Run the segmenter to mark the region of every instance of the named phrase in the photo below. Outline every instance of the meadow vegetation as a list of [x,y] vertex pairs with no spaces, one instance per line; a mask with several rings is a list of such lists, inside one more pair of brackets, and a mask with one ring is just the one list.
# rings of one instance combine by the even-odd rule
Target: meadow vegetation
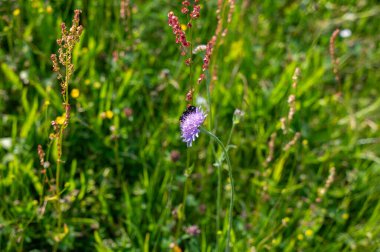
[[[253,251],[380,251],[380,38],[378,33],[380,21],[380,5],[375,0],[307,1],[200,0],[199,16],[187,26],[190,14],[182,14],[183,1],[77,0],[0,0],[0,251]],[[201,131],[190,147],[181,139],[180,117],[190,104],[202,109],[207,115]],[[181,48],[168,22],[169,12],[174,12],[190,44]],[[60,62],[59,37],[70,45]],[[66,24],[68,38],[62,38],[62,22]],[[57,80],[59,62],[62,77]],[[218,31],[218,16],[223,27]],[[196,1],[190,1],[190,13]]]

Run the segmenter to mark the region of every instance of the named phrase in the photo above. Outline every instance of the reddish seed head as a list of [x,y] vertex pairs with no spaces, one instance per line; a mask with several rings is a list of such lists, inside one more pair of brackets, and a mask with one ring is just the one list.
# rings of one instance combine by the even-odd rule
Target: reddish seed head
[[199,85],[202,81],[203,79],[204,81],[205,75],[202,73],[198,79],[198,83]]
[[170,156],[172,162],[176,162],[179,161],[180,157],[180,152],[176,150],[172,150],[174,151],[171,151]]
[[77,32],[79,37],[81,35],[83,30],[83,25],[82,27],[81,25],[77,27]]
[[74,11],[75,15],[74,16],[74,20],[77,22],[79,22],[79,16],[81,12],[81,11],[77,9],[77,10]]
[[112,54],[113,61],[116,62],[118,59],[118,52],[117,51],[113,51]]
[[184,31],[181,28],[180,24],[177,17],[172,13],[174,12],[169,12],[168,17],[168,23],[171,28],[172,26],[173,33],[175,34],[176,40],[175,40],[178,45],[180,43],[183,47],[187,47],[191,44],[187,41]]
[[186,7],[190,6],[190,1],[186,1],[188,0],[182,2],[183,7],[184,6],[188,6]]
[[188,9],[184,7],[184,8],[181,9],[181,12],[184,14],[186,14],[190,11]]
[[133,110],[132,109],[127,107],[128,108],[124,108],[124,115],[127,117],[131,117],[133,114]]
[[[202,70],[204,71],[208,69],[209,64],[213,50],[213,48],[216,42],[216,36],[213,36],[211,40],[208,43],[206,47],[206,52],[205,56],[203,60]],[[200,79],[197,81],[199,82],[203,80],[204,76],[200,76]]]
[[200,5],[194,5],[193,11],[192,11],[190,15],[192,19],[196,19],[199,18],[200,14]]
[[[193,91],[191,88],[191,91],[190,89],[186,95],[186,101],[188,101],[188,102],[192,100],[193,98]],[[188,107],[191,106],[189,103]]]
[[192,236],[196,236],[200,234],[201,232],[201,231],[197,225],[194,225],[187,227],[185,230],[188,235]]
[[44,162],[44,158],[45,154],[43,150],[41,145],[38,145],[38,154],[40,159],[40,163],[43,167]]

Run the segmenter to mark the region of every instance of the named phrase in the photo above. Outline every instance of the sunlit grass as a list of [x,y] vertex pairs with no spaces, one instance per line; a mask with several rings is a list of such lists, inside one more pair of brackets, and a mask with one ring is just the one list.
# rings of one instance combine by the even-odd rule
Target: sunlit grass
[[[57,217],[54,204],[49,204],[55,193],[49,191],[37,151],[39,143],[51,159],[46,173],[54,172],[58,150],[48,137],[53,131],[51,122],[65,116],[58,84],[52,69],[50,55],[58,50],[56,43],[62,22],[70,23],[74,9],[82,9],[81,23],[84,27],[83,37],[73,51],[73,63],[76,68],[70,88],[71,117],[70,126],[64,136],[61,184],[62,230],[67,234],[59,244],[58,250],[108,251],[177,251],[213,251],[216,247],[216,213],[220,212],[220,244],[224,244],[228,226],[228,210],[231,190],[227,165],[223,158],[223,150],[205,134],[201,134],[190,149],[180,138],[179,118],[187,104],[185,98],[190,86],[189,69],[184,63],[167,22],[167,13],[174,10],[180,15],[181,2],[153,1],[115,1],[2,1],[0,8],[0,251],[50,251],[53,247]],[[204,122],[228,149],[234,175],[235,195],[231,241],[233,251],[376,251],[380,245],[380,183],[379,84],[380,80],[378,23],[380,10],[375,1],[344,1],[340,3],[296,1],[291,3],[238,1],[228,31],[212,57],[210,68],[217,78],[211,82],[211,108],[208,108],[206,82],[196,86],[199,93],[194,103],[212,111],[213,120]],[[194,45],[206,45],[217,27],[215,1],[202,2],[200,17],[195,26]],[[337,36],[334,45],[338,66],[333,66],[329,53],[330,37],[337,28],[351,30],[350,36]],[[290,110],[288,97],[295,94],[294,114],[285,134],[281,127],[281,118],[287,118]],[[204,52],[194,55],[193,79],[200,75]],[[222,202],[217,212],[218,164],[222,172]],[[235,109],[245,112],[238,124],[232,126]],[[292,89],[292,78],[297,67],[300,71],[296,90]],[[199,226],[200,234],[192,236],[186,230],[194,225]],[[337,83],[333,68],[338,67],[341,86]],[[290,147],[286,147],[298,132],[300,136]],[[179,220],[183,226],[177,231]]]

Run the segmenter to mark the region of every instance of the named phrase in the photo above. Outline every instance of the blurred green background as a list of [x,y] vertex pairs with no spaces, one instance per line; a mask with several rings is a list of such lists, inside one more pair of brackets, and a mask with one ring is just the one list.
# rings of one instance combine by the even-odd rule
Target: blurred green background
[[[190,86],[189,72],[167,21],[167,12],[172,11],[186,24],[186,18],[180,13],[181,1],[168,1],[0,0],[0,251],[99,251],[214,251],[216,247],[216,204],[217,172],[221,157],[219,148],[204,134],[189,148],[181,141],[178,120],[186,105],[185,96]],[[235,108],[244,111],[244,116],[232,132],[229,151],[233,167],[236,189],[232,238],[233,251],[380,251],[380,98],[380,38],[379,34],[380,6],[377,1],[364,0],[352,1],[260,1],[238,0],[226,36],[219,40],[212,58],[211,76],[216,76],[212,83],[211,108],[206,104],[206,85],[202,83],[195,103],[213,114],[213,125],[206,123],[225,144],[228,140]],[[74,9],[82,9],[81,20],[84,30],[80,43],[75,47],[73,61],[76,69],[70,87],[72,111],[70,124],[64,135],[61,205],[65,233],[59,244],[55,241],[57,217],[54,202],[47,200],[52,194],[41,172],[37,150],[38,143],[49,153],[48,176],[55,172],[56,149],[48,137],[52,130],[51,121],[63,116],[59,84],[52,70],[50,55],[57,52],[56,40],[60,35],[60,26],[63,21],[70,27]],[[201,1],[201,15],[193,27],[194,45],[206,44],[215,32],[217,0]],[[296,92],[296,112],[287,135],[282,132],[280,119],[288,114],[288,97],[292,92],[292,76],[297,66],[301,71]],[[222,227],[218,236],[224,237],[227,229],[227,213],[230,187],[223,164]],[[341,84],[336,82],[329,52],[330,36],[336,28],[342,29],[334,42]],[[194,80],[199,75],[204,53],[194,55]],[[265,162],[271,151],[268,143],[273,133],[278,134],[273,145],[273,160]],[[201,230],[199,235],[190,235],[185,229],[194,224]],[[285,148],[296,132],[300,132],[300,137],[290,149]],[[190,170],[186,165],[189,156]]]

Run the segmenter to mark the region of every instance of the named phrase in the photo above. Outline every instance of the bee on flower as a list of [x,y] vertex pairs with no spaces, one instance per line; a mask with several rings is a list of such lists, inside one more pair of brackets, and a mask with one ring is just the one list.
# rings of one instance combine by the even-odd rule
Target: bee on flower
[[181,134],[182,140],[187,144],[187,148],[192,146],[192,142],[198,137],[200,131],[199,127],[203,124],[205,119],[207,116],[202,110],[201,108],[193,106],[189,106],[183,113],[180,118],[180,124]]

